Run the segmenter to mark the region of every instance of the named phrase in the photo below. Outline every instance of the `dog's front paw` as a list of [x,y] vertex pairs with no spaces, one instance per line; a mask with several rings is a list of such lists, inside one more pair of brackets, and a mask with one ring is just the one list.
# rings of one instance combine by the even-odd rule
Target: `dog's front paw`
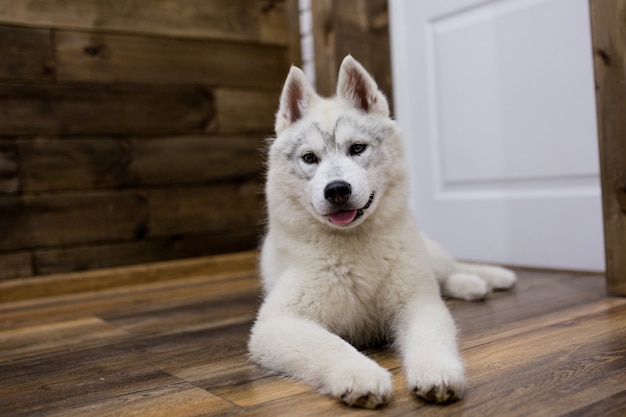
[[451,363],[442,369],[436,370],[432,365],[422,372],[409,372],[408,379],[408,386],[418,397],[428,402],[438,403],[442,404],[452,402],[462,398],[465,390],[465,382],[462,365],[458,360],[457,363]]
[[345,403],[351,406],[355,406],[372,409],[382,406],[390,401],[392,390],[392,383],[390,373],[372,361],[365,366],[350,368],[345,368],[336,372],[332,384],[330,391],[332,395],[340,399]]
[[455,401],[461,399],[463,395],[464,389],[463,384],[454,384],[444,381],[440,381],[436,382],[423,382],[413,388],[413,392],[420,398],[428,402],[443,404]]

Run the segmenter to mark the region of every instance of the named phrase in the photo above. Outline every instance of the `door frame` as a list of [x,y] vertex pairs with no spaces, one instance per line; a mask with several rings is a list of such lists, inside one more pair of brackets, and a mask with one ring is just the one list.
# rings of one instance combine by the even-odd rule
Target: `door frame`
[[607,290],[609,294],[626,296],[626,116],[626,58],[626,41],[623,34],[626,29],[626,0],[590,0],[590,7],[596,93],[596,103],[603,207]]

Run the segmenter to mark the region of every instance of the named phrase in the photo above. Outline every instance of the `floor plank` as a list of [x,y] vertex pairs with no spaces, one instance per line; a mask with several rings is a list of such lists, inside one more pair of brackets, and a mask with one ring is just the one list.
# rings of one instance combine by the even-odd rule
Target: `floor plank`
[[[388,349],[371,349],[365,353],[392,372],[395,396],[388,406],[375,411],[352,408],[303,384],[268,373],[248,361],[246,343],[260,299],[258,278],[245,261],[241,270],[216,268],[213,274],[203,266],[201,274],[182,275],[190,265],[181,264],[181,270],[161,264],[157,281],[144,280],[138,285],[119,286],[37,299],[25,298],[0,305],[0,416],[132,416],[136,415],[217,416],[402,416],[406,415],[437,416],[620,416],[626,413],[626,299],[606,296],[603,277],[598,275],[519,270],[519,284],[513,292],[496,292],[486,302],[447,301],[460,330],[460,344],[466,367],[469,391],[463,400],[443,407],[417,401],[405,387],[401,361]],[[145,268],[115,271],[132,281],[132,274],[150,275]],[[175,279],[168,279],[167,273],[176,274]],[[212,265],[210,260],[196,265]]]
[[169,385],[155,385],[153,389],[129,393],[97,401],[68,408],[64,407],[55,410],[45,415],[62,417],[70,415],[101,417],[108,416],[114,417],[123,416],[129,417],[138,416],[165,417],[176,416],[185,417],[206,416],[207,412],[214,413],[221,413],[237,409],[233,405],[201,389],[185,383],[176,383]]
[[24,327],[10,330],[0,331],[0,355],[1,361],[21,360],[37,355],[42,355],[62,349],[74,349],[104,342],[123,337],[128,334],[124,331],[95,317],[86,316],[68,320]]
[[[32,324],[40,324],[64,318],[71,318],[81,315],[131,314],[152,309],[157,310],[198,301],[208,304],[223,297],[254,293],[254,297],[258,297],[258,279],[255,274],[246,271],[241,273],[221,274],[208,278],[203,276],[187,279],[90,292],[85,292],[78,295],[65,295],[0,304],[0,329],[22,327]],[[249,308],[254,309],[254,303]]]

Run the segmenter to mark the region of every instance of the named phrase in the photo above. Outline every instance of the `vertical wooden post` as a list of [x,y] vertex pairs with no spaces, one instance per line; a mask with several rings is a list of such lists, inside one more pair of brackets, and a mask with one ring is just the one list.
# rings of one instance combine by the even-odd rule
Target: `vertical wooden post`
[[302,55],[300,41],[300,28],[299,7],[298,0],[286,0],[286,7],[287,28],[288,44],[288,51],[291,64],[300,67],[302,66]]
[[388,98],[390,105],[393,103],[392,96],[391,61],[389,38],[389,24],[387,4],[387,0],[316,0],[311,2],[313,21],[313,32],[316,75],[316,87],[320,94],[329,96],[334,94],[339,66],[346,55],[350,54],[356,59],[372,74],[380,88]]
[[626,0],[590,0],[596,92],[603,202],[606,257],[606,269],[607,289],[610,294],[626,296]]

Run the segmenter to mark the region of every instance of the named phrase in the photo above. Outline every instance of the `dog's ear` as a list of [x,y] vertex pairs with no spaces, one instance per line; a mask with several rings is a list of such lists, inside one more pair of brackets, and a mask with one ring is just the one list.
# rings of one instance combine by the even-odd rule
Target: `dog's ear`
[[375,81],[360,64],[351,55],[347,55],[344,59],[340,67],[337,86],[337,96],[349,102],[357,108],[366,112],[389,116],[390,111],[386,96],[379,90]]
[[299,68],[292,66],[285,82],[281,95],[279,109],[276,115],[275,126],[275,130],[277,135],[297,121],[301,118],[314,99],[318,97],[308,81],[304,73]]

